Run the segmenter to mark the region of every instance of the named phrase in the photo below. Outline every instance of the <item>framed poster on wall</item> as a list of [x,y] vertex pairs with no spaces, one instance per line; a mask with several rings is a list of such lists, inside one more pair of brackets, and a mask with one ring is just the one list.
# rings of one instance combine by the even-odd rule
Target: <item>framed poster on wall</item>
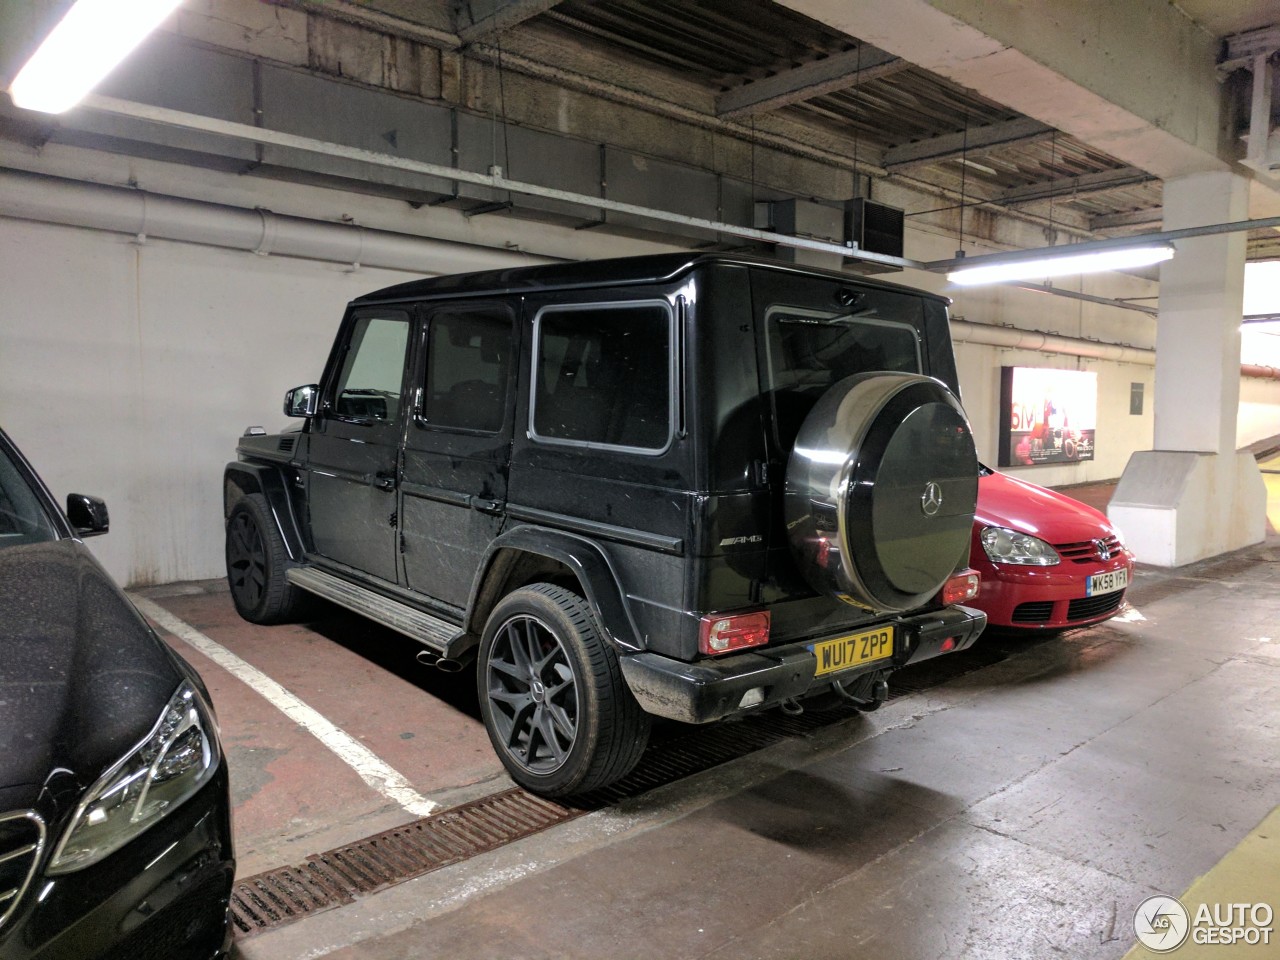
[[1097,404],[1097,376],[1096,372],[1028,367],[1006,367],[1001,368],[1001,408],[999,467],[1026,466],[1069,463],[1092,460],[1094,456]]

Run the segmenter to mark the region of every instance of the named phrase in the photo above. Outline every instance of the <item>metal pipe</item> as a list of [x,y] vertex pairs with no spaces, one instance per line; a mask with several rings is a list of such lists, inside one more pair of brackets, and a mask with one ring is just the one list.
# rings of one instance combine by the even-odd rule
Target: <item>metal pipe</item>
[[1260,379],[1265,379],[1280,380],[1280,368],[1263,365],[1249,364],[1242,364],[1242,376]]
[[705,219],[509,179],[497,174],[484,174],[443,165],[408,159],[322,140],[100,95],[90,95],[81,105],[100,112],[261,144],[267,144],[372,164],[378,166],[488,187],[493,189],[569,202],[586,206],[792,248],[816,251],[893,267],[923,269],[924,265],[917,261],[859,250],[844,244],[786,235],[739,225]]
[[950,324],[953,341],[1014,349],[1022,349],[1075,356],[1115,362],[1132,363],[1155,366],[1155,350],[1014,328],[975,323],[961,320],[952,320]]
[[336,263],[403,270],[425,275],[439,273],[437,263],[448,263],[451,273],[551,262],[550,258],[373,229],[172,197],[133,189],[74,181],[9,170],[0,172],[0,216],[124,233],[142,240],[152,237],[248,251],[262,255],[281,255]]
[[1158,310],[1152,307],[1145,306],[1125,300],[1104,297],[1082,293],[1052,286],[1048,284],[1014,281],[1005,285],[1092,303],[1140,312],[1153,317],[1158,316]]

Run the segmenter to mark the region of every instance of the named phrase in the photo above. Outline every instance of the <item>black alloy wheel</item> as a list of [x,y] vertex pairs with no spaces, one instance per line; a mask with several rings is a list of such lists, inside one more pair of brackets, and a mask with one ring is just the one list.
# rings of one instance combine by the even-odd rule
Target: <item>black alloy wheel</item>
[[585,599],[562,586],[540,583],[518,589],[499,602],[488,619],[478,652],[477,684],[482,716],[493,746],[512,779],[531,791],[551,798],[584,793],[616,781],[632,769],[647,745],[650,721],[626,685],[615,650],[603,636]]
[[512,758],[530,772],[543,775],[553,773],[564,764],[577,738],[579,718],[578,689],[567,651],[547,626],[533,616],[517,616],[508,620],[500,627],[487,663],[488,670],[487,687],[495,725]]
[[228,581],[232,598],[237,610],[244,619],[258,624],[277,624],[295,619],[303,607],[306,596],[285,579],[288,553],[265,498],[255,493],[242,498],[233,508],[227,522],[225,551]]

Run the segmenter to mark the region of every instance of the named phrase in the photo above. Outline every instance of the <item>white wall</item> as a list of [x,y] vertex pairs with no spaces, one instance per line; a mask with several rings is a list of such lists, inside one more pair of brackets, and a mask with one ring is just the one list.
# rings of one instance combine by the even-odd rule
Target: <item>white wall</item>
[[236,439],[247,425],[282,426],[281,401],[286,388],[317,380],[346,302],[359,294],[410,278],[402,273],[364,269],[351,273],[338,266],[152,240],[141,247],[118,235],[0,219],[0,344],[0,423],[30,458],[60,501],[70,491],[94,493],[108,500],[112,532],[90,543],[117,579],[133,584],[219,576],[222,571],[221,473],[224,462],[234,458]]

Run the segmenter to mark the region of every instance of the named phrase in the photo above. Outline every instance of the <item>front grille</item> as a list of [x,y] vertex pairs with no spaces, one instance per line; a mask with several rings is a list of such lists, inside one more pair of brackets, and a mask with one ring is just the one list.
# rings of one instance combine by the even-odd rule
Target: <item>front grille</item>
[[1011,619],[1013,623],[1042,623],[1050,620],[1053,612],[1053,601],[1037,601],[1033,602],[1026,602],[1018,605],[1013,612]]
[[[1079,542],[1053,545],[1055,550],[1063,560],[1068,560],[1078,563],[1096,562],[1100,559],[1097,545],[1097,541],[1090,540]],[[1119,552],[1121,545],[1117,537],[1109,536],[1101,539],[1109,558]]]
[[0,814],[0,927],[4,924],[14,912],[32,881],[45,843],[45,826],[42,819],[32,811],[15,811]]
[[1090,619],[1118,609],[1123,600],[1125,591],[1121,590],[1111,593],[1093,597],[1078,598],[1070,601],[1068,612],[1068,620],[1072,621]]

